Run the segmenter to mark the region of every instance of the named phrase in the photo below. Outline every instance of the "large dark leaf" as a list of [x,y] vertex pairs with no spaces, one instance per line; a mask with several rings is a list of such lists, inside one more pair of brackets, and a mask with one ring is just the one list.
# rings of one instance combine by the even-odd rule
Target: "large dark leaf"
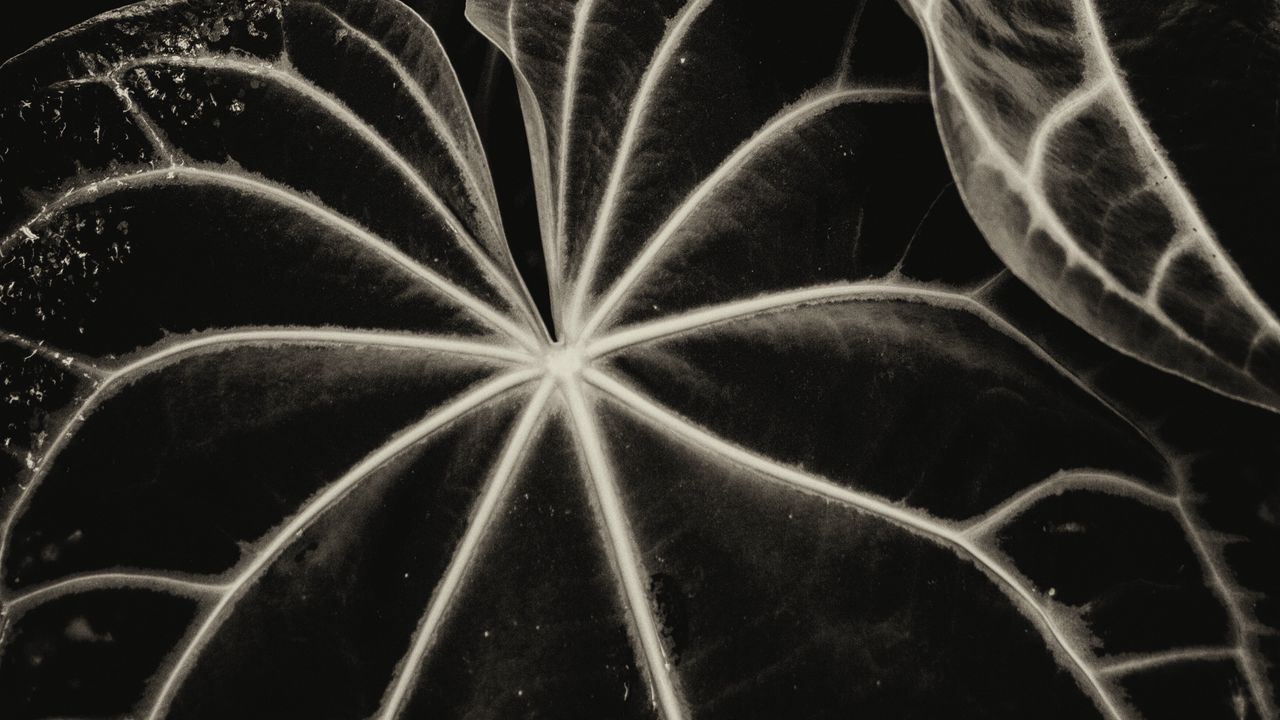
[[920,32],[896,4],[807,2],[785,11],[744,2],[472,0],[467,15],[510,59],[522,99],[557,339],[548,340],[509,257],[491,180],[462,92],[431,28],[391,0],[209,0],[142,4],[59,35],[4,66],[0,190],[5,460],[14,479],[2,535],[0,702],[6,717],[941,717],[1275,717],[1273,592],[1280,426],[1273,414],[1234,403],[1131,362],[1061,320],[1003,270],[965,214],[934,131]]
[[930,42],[938,118],[958,181],[976,220],[1001,258],[1052,305],[1118,349],[1232,396],[1280,410],[1280,287],[1275,270],[1280,255],[1272,238],[1280,226],[1274,198],[1280,187],[1280,85],[1280,7],[1273,2],[1058,0],[1025,3],[983,0],[909,0]]

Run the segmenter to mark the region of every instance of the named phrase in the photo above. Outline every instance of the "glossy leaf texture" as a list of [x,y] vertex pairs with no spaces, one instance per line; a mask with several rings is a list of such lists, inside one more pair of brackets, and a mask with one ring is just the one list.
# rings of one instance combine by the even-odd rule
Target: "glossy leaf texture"
[[508,56],[519,84],[557,335],[548,339],[511,264],[483,152],[456,79],[431,29],[393,0],[147,3],[83,24],[3,68],[3,370],[9,487],[0,553],[0,706],[14,717],[601,718],[930,717],[1276,717],[1274,555],[1280,547],[1280,424],[1275,415],[1170,379],[1109,349],[1064,321],[1002,267],[966,214],[936,135],[921,32],[895,2],[807,2],[787,10],[726,0],[471,1],[467,17]]
[[1280,411],[1280,291],[1274,235],[1280,221],[1272,200],[1280,186],[1280,159],[1277,79],[1280,63],[1280,10],[1271,2],[1222,3],[1187,0],[1158,4],[1103,0],[1053,0],[1049,2],[991,2],[987,0],[909,0],[930,44],[937,115],[953,168],[972,214],[999,256],[1050,304],[1115,348],[1230,396]]

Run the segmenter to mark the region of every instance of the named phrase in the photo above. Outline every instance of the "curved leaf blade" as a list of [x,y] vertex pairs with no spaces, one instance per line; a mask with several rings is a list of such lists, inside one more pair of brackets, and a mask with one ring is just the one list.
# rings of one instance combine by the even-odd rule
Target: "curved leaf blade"
[[[909,3],[926,34],[933,59],[933,82],[939,125],[967,205],[994,249],[1012,270],[1061,312],[1117,349],[1228,395],[1275,409],[1280,408],[1280,323],[1274,309],[1273,279],[1265,266],[1239,268],[1227,247],[1252,260],[1256,237],[1221,238],[1159,138],[1129,82],[1107,23],[1125,21],[1143,28],[1123,41],[1147,54],[1180,54],[1175,32],[1181,20],[1173,8],[1143,22],[1138,16],[1156,9],[1125,8],[1124,4],[1076,0],[1037,5],[1035,11],[987,2],[913,1]],[[1195,9],[1196,3],[1176,3],[1204,22],[1200,33],[1218,43],[1216,27],[1230,27],[1236,19],[1212,19]],[[1246,12],[1240,18],[1261,43],[1274,34],[1274,23]],[[1212,180],[1204,177],[1198,192],[1211,193]]]

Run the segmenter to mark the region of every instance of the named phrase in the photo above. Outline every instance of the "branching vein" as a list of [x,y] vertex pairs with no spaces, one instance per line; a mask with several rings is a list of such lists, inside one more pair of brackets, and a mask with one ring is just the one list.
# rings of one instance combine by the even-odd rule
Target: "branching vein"
[[588,370],[585,378],[647,421],[684,443],[724,458],[737,465],[748,468],[797,491],[826,498],[888,521],[908,531],[948,547],[972,561],[1002,587],[1026,617],[1040,630],[1052,647],[1060,649],[1085,688],[1111,719],[1124,720],[1120,702],[1093,668],[1089,651],[1079,645],[1063,628],[1053,609],[1042,601],[1026,582],[981,546],[968,538],[956,524],[933,518],[922,512],[838,485],[826,479],[779,463],[717,436],[651,401],[633,389],[596,370]]
[[646,244],[641,252],[613,284],[582,329],[581,335],[588,338],[611,315],[638,279],[651,268],[674,235],[700,206],[751,160],[770,144],[824,113],[840,106],[858,102],[896,102],[926,99],[928,94],[914,89],[859,87],[826,91],[804,100],[781,112],[734,151],[683,200]]
[[100,403],[126,384],[163,367],[169,362],[191,354],[239,347],[287,344],[317,346],[329,345],[398,347],[470,355],[488,359],[520,362],[527,360],[527,356],[504,348],[459,340],[421,336],[306,328],[302,329],[263,329],[213,333],[194,336],[152,350],[110,371],[78,406],[56,433],[4,518],[0,531],[0,565],[5,561],[14,524],[76,430]]
[[[349,34],[370,49],[389,67],[412,98],[435,133],[443,142],[456,167],[462,170],[465,182],[480,200],[488,221],[496,236],[501,238],[501,226],[487,166],[475,164],[467,155],[462,142],[424,90],[422,83],[412,74],[401,60],[393,54],[379,41],[353,25],[331,8],[317,2],[311,2],[314,6],[329,16]],[[421,31],[438,46],[439,42],[433,27],[422,23],[412,31]],[[445,63],[441,69],[441,73],[452,73],[452,66]]]
[[426,657],[436,639],[443,618],[453,605],[472,568],[501,503],[506,496],[519,462],[528,449],[545,417],[544,410],[554,384],[550,379],[544,378],[522,415],[501,454],[500,458],[483,490],[464,534],[441,580],[415,633],[409,650],[399,664],[392,684],[383,700],[377,720],[390,720],[401,714]]
[[1177,497],[1154,489],[1142,482],[1114,472],[1090,469],[1075,469],[1061,471],[1013,496],[982,516],[974,519],[962,530],[964,535],[975,540],[998,531],[1010,520],[1020,515],[1023,511],[1048,497],[1075,490],[1084,490],[1132,498],[1157,507],[1164,511],[1175,511],[1179,501]]
[[[1100,261],[1081,247],[1033,177],[1031,170],[1039,172],[1040,154],[1030,156],[1031,168],[1013,158],[1003,144],[998,141],[965,88],[962,76],[953,65],[938,15],[943,4],[938,0],[927,0],[920,14],[924,30],[930,38],[934,59],[951,96],[981,149],[979,161],[984,161],[1002,173],[1008,183],[1027,204],[1033,226],[1039,227],[1065,252],[1068,265],[1082,267],[1101,282],[1103,290],[1141,308],[1173,336],[1205,357],[1224,362],[1205,342],[1186,331],[1152,297],[1130,290]],[[1232,294],[1249,306],[1252,316],[1276,331],[1280,331],[1280,323],[1259,300],[1221,250],[1215,248],[1201,254],[1232,289]],[[1123,98],[1127,91],[1112,67],[1105,79],[1114,94],[1119,94],[1121,111],[1129,116],[1125,125],[1132,132],[1147,133],[1147,153],[1161,163],[1163,155],[1141,123],[1133,125],[1136,113]],[[1204,230],[1198,234],[1213,248],[1214,241],[1178,181],[1164,183],[1172,189],[1175,207],[1182,210],[1192,227]],[[1067,120],[1066,115],[1079,109],[1103,88],[1091,85],[1058,110],[1058,119]],[[1096,18],[1090,6],[1079,14],[1087,19],[1091,16],[1096,30]],[[1174,368],[1166,369],[1203,385],[1200,380]],[[1166,163],[1166,177],[1176,178]],[[1116,346],[1123,352],[1132,354],[1132,350]],[[1046,297],[1053,304],[1059,304],[1051,297]],[[1251,398],[1239,398],[1257,404]]]
[[38,223],[77,203],[86,201],[110,192],[118,192],[142,187],[184,183],[214,185],[249,193],[303,214],[346,235],[465,308],[493,327],[501,330],[530,350],[535,350],[539,345],[528,329],[515,324],[507,317],[453,282],[409,256],[389,241],[365,229],[349,218],[290,188],[264,179],[223,169],[188,165],[179,165],[145,170],[112,177],[95,183],[74,188],[44,207],[32,223]]
[[371,147],[401,175],[442,221],[447,229],[495,287],[499,289],[515,307],[526,313],[531,312],[516,289],[510,274],[502,271],[417,168],[413,167],[398,150],[364,119],[340,101],[310,81],[292,72],[286,71],[269,62],[249,60],[232,56],[198,56],[160,55],[132,59],[106,74],[89,76],[58,82],[54,86],[68,86],[90,82],[112,84],[120,76],[136,68],[165,65],[235,73],[268,79],[304,97],[344,124],[359,138]]
[[567,319],[570,331],[574,333],[580,322],[586,297],[598,269],[606,238],[611,228],[622,183],[639,135],[641,123],[647,116],[658,81],[670,63],[692,24],[709,4],[711,0],[690,0],[668,27],[645,71],[640,85],[632,101],[597,214],[585,247],[584,259],[575,279]]
[[574,6],[570,43],[565,63],[565,78],[561,93],[560,127],[557,142],[557,160],[556,181],[557,187],[555,240],[558,250],[563,253],[568,244],[566,226],[568,174],[568,167],[572,133],[572,122],[577,92],[577,84],[581,66],[587,26],[596,0],[585,0]]
[[682,720],[686,717],[685,704],[680,697],[665,653],[645,581],[648,576],[641,560],[594,415],[577,380],[565,384],[565,394],[575,431],[591,481],[590,485],[599,509],[612,562],[621,582],[623,594],[654,689],[655,698],[664,720]]
[[87,378],[94,379],[100,379],[107,373],[91,361],[77,355],[54,348],[42,341],[37,341],[20,334],[11,332],[2,332],[0,336],[0,343],[9,343],[29,353],[28,357],[38,356],[49,362],[61,367],[68,368]]
[[355,487],[386,463],[466,414],[535,378],[537,370],[526,369],[512,372],[490,381],[439,408],[414,425],[399,433],[314,497],[290,520],[278,530],[227,585],[227,589],[218,602],[209,610],[189,637],[150,703],[146,716],[148,720],[157,720],[166,713],[177,692],[205,648],[234,608],[237,601],[268,566],[294,539],[324,513],[337,504]]
[[1146,671],[1174,664],[1193,662],[1234,661],[1238,659],[1239,652],[1238,648],[1222,647],[1193,647],[1135,656],[1103,661],[1100,665],[1100,673],[1107,676],[1119,676]]

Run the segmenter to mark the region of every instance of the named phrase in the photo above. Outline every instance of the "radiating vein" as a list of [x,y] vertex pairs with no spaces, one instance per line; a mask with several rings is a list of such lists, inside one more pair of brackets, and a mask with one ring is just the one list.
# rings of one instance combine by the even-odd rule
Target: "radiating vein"
[[528,449],[540,426],[546,419],[544,411],[554,384],[550,378],[544,378],[525,409],[501,453],[500,458],[483,490],[462,538],[448,566],[429,603],[425,614],[414,634],[411,647],[399,664],[393,682],[383,700],[380,711],[376,717],[380,720],[390,720],[401,714],[426,657],[437,637],[439,628],[445,615],[452,607],[475,562],[475,558],[491,527],[495,516],[507,493],[519,462]]
[[[440,139],[457,167],[462,170],[464,179],[481,203],[487,218],[496,237],[501,237],[501,226],[487,166],[482,165],[477,167],[467,155],[462,142],[447,121],[424,91],[421,83],[407,68],[400,58],[391,53],[382,43],[349,22],[334,10],[314,0],[310,0],[310,4],[327,14],[349,34],[374,52],[392,71],[420,109],[424,117]],[[424,33],[439,46],[439,41],[433,28],[425,23],[421,23],[411,31]],[[453,73],[452,66],[446,63],[439,69],[443,73]]]
[[[970,295],[947,289],[901,282],[868,281],[864,282],[816,286],[777,292],[702,308],[617,330],[596,340],[587,346],[587,356],[597,357],[639,344],[671,336],[700,330],[724,323],[743,320],[774,312],[796,309],[815,304],[852,301],[892,301],[925,303],[941,308],[965,312],[977,316],[993,328],[1014,340],[1060,374],[1094,398],[1114,410],[1107,401],[1012,324]],[[1128,424],[1134,424],[1117,411],[1116,416]]]
[[645,573],[608,458],[592,410],[588,405],[578,381],[574,379],[564,384],[565,395],[578,442],[590,477],[591,490],[599,507],[612,563],[618,573],[629,614],[641,645],[642,654],[652,682],[656,701],[664,720],[683,720],[686,716],[685,706],[675,686],[670,665],[666,658],[650,598],[646,592]]
[[529,360],[521,353],[481,343],[425,336],[306,328],[302,329],[261,329],[210,333],[187,338],[158,347],[110,371],[84,399],[56,433],[7,513],[0,528],[0,566],[5,562],[14,524],[78,427],[100,403],[123,385],[162,367],[169,361],[202,351],[248,346],[279,344],[367,346],[397,347],[476,356],[487,359],[520,362]]
[[468,2],[466,15],[476,29],[496,47],[503,49],[510,62],[524,115],[524,123],[529,149],[541,244],[543,248],[552,316],[555,323],[560,323],[564,279],[561,264],[563,257],[556,245],[555,189],[549,176],[551,162],[543,110],[521,66],[519,44],[515,29],[515,12],[517,1],[509,0],[503,26],[499,28],[472,15],[472,5]]
[[1068,660],[1069,665],[1104,712],[1115,720],[1124,720],[1120,702],[1092,666],[1088,650],[1077,643],[1054,614],[1022,579],[979,545],[965,536],[957,524],[930,517],[923,512],[836,484],[826,479],[780,463],[715,435],[648,399],[640,393],[597,370],[587,370],[584,379],[618,400],[621,404],[678,440],[757,472],[796,491],[829,499],[885,520],[908,531],[947,547],[968,558],[1003,587],[1023,613]]
[[388,462],[466,414],[537,377],[538,370],[527,369],[511,372],[488,382],[443,405],[420,421],[398,433],[385,444],[368,455],[350,470],[315,496],[292,518],[278,530],[227,585],[227,589],[220,599],[206,614],[184,645],[173,664],[166,674],[146,714],[147,720],[156,720],[165,715],[177,691],[195,665],[201,653],[221,626],[237,601],[268,565],[300,534],[325,512],[337,504],[362,481]]
[[[480,204],[491,227],[494,239],[501,246],[493,249],[507,265],[497,273],[514,286],[515,304],[523,305],[530,321],[539,326],[538,312],[525,284],[516,270],[510,247],[506,241],[494,185],[483,143],[480,140],[474,117],[461,92],[461,84],[453,65],[446,61],[439,66],[438,72],[447,78],[457,101],[462,105],[465,127],[456,132],[425,92],[423,86],[408,69],[403,62],[367,33],[353,26],[334,11],[312,0],[313,4],[332,16],[349,32],[374,50],[391,68],[408,91],[445,145],[456,166],[462,169],[464,181],[469,184]],[[425,34],[442,54],[447,57],[435,29],[420,19],[415,11],[416,31]],[[470,148],[465,147],[460,133],[470,133]],[[475,158],[467,157],[468,150],[475,152]],[[488,259],[487,253],[480,261],[485,263]]]
[[565,78],[561,94],[560,124],[557,153],[556,242],[562,253],[567,246],[566,225],[567,186],[569,150],[571,143],[572,122],[587,26],[596,0],[584,0],[574,6],[570,42],[565,62]]
[[697,209],[749,161],[770,144],[826,112],[844,105],[857,102],[894,102],[927,99],[927,93],[911,89],[870,87],[860,87],[825,91],[799,102],[777,115],[723,160],[719,166],[692,191],[668,217],[659,229],[646,243],[642,251],[613,284],[582,329],[581,337],[589,337],[610,316],[637,280],[653,266],[656,259],[674,235]]
[[[110,83],[110,78],[137,68],[164,65],[237,73],[269,79],[304,97],[344,124],[397,170],[401,176],[434,211],[470,258],[515,307],[526,313],[533,312],[525,304],[510,275],[500,270],[471,233],[418,170],[367,121],[329,93],[305,78],[264,61],[252,61],[231,55],[209,56],[158,55],[132,59],[113,69],[110,74],[88,76],[59,82],[53,86],[82,84],[86,82]],[[526,318],[531,324],[535,319],[531,316]]]
[[200,599],[212,597],[224,591],[226,586],[220,583],[151,570],[121,570],[117,571],[90,572],[68,577],[0,597],[0,607],[6,615],[25,612],[30,608],[65,596],[104,590],[131,589],[152,590],[195,599]]
[[1016,342],[1042,362],[1105,407],[1119,420],[1156,446],[1155,439],[1088,384],[1019,329],[972,294],[942,288],[899,281],[867,281],[817,286],[775,292],[697,309],[617,330],[589,344],[586,351],[588,357],[597,357],[645,342],[712,327],[718,324],[743,320],[769,313],[796,309],[815,304],[851,301],[891,301],[924,303],[945,309],[965,312],[980,319],[992,328]]
[[[1020,345],[1105,408],[1118,420],[1131,428],[1149,444],[1171,468],[1178,485],[1176,494],[1165,494],[1136,483],[1124,484],[1125,478],[1114,473],[1093,477],[1094,481],[1158,505],[1165,504],[1176,516],[1196,555],[1205,567],[1209,582],[1223,601],[1232,624],[1243,640],[1254,624],[1241,603],[1239,593],[1223,572],[1217,555],[1211,551],[1184,498],[1188,491],[1185,470],[1179,467],[1174,453],[1147,429],[1139,425],[1070,369],[1065,366],[1019,329],[987,306],[974,294],[895,282],[862,282],[785,291],[704,308],[642,324],[623,328],[596,340],[587,349],[588,356],[597,357],[642,343],[778,311],[791,310],[818,303],[850,301],[898,301],[927,303],[942,308],[970,313]],[[1257,708],[1270,708],[1265,702],[1269,685],[1254,653],[1242,651],[1239,664]],[[1011,499],[994,513],[1011,512],[1052,492],[1053,484],[1040,484]],[[982,533],[971,527],[967,533],[975,539]],[[1062,483],[1080,482],[1063,478]]]
[[154,168],[116,176],[74,188],[43,208],[33,222],[39,222],[76,203],[99,197],[106,193],[119,192],[140,187],[186,183],[215,185],[250,193],[279,205],[299,212],[351,238],[465,308],[493,327],[502,331],[531,351],[539,346],[532,333],[458,285],[409,256],[389,241],[369,231],[350,219],[312,198],[280,184],[245,174],[202,166],[178,165],[168,167]]
[[642,122],[647,115],[660,79],[691,26],[712,0],[689,0],[667,28],[644,73],[639,87],[631,103],[619,144],[615,152],[608,179],[586,245],[582,264],[575,278],[567,318],[570,334],[576,333],[587,294],[594,279],[604,249],[605,239],[611,229],[622,181],[632,156]]

